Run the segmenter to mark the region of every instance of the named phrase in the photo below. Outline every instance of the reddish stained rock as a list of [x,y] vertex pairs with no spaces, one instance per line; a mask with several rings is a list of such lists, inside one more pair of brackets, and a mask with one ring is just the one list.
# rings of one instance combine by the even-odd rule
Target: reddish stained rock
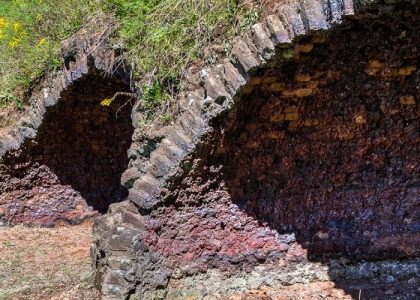
[[186,264],[200,260],[214,266],[223,268],[224,261],[250,256],[247,260],[254,261],[256,254],[260,259],[264,259],[271,253],[281,253],[288,250],[288,244],[279,241],[276,232],[266,227],[262,227],[252,218],[243,213],[237,206],[230,205],[222,197],[218,204],[210,205],[203,209],[180,211],[176,211],[171,208],[166,208],[159,217],[159,228],[141,234],[140,239],[147,243],[153,251],[169,259],[178,265]]

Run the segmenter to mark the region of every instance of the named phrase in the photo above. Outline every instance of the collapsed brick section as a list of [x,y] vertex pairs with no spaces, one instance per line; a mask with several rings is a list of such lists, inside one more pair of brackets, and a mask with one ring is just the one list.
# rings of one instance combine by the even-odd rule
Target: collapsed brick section
[[116,79],[104,78],[98,74],[90,74],[77,81],[61,93],[59,103],[48,110],[34,140],[27,140],[19,151],[12,151],[6,154],[0,166],[0,213],[7,220],[13,223],[51,225],[58,220],[75,223],[98,212],[106,212],[109,204],[122,200],[126,195],[126,190],[120,186],[120,176],[129,163],[126,152],[129,147],[133,130],[130,115],[131,105],[126,105],[127,98],[117,97],[110,106],[101,106],[100,102],[106,98],[112,98],[116,92],[128,91],[128,86]]

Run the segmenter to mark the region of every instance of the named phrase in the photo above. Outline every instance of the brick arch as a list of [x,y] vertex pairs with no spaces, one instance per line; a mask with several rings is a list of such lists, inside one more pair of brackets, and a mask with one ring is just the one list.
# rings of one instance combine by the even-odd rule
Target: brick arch
[[[46,77],[34,91],[30,100],[31,105],[8,134],[2,134],[0,141],[0,214],[2,219],[13,224],[22,223],[30,225],[38,225],[51,226],[58,221],[77,223],[100,212],[106,212],[109,204],[125,199],[127,191],[120,184],[121,173],[127,168],[128,160],[126,152],[129,147],[134,129],[131,122],[131,106],[129,97],[119,96],[108,106],[101,106],[101,100],[111,98],[119,92],[130,92],[129,79],[130,70],[116,58],[114,52],[107,48],[107,42],[103,35],[108,36],[111,29],[105,24],[89,25],[82,31],[62,43],[62,48],[65,65],[63,69]],[[71,60],[66,59],[66,52],[72,53]]]
[[[289,1],[279,4],[275,15],[268,16],[233,44],[232,56],[221,64],[202,70],[191,82],[200,81],[201,87],[195,86],[179,96],[181,114],[172,125],[147,131],[136,129],[131,150],[131,167],[123,174],[123,181],[129,190],[129,201],[111,207],[111,211],[97,223],[97,245],[98,277],[104,297],[111,299],[121,297],[178,299],[182,296],[211,297],[216,293],[224,296],[266,285],[271,287],[315,280],[331,280],[346,292],[357,297],[358,289],[369,289],[374,297],[387,283],[371,272],[388,273],[390,265],[408,271],[404,275],[392,273],[397,279],[392,285],[408,297],[415,297],[415,291],[407,286],[403,276],[416,276],[418,237],[410,220],[414,220],[417,202],[416,189],[408,183],[415,179],[416,158],[411,157],[416,145],[413,139],[416,116],[415,105],[418,55],[407,60],[391,59],[385,62],[377,57],[398,53],[401,48],[407,55],[412,47],[404,45],[404,37],[415,44],[416,5],[407,1],[395,4],[378,1],[377,6],[364,7],[362,1]],[[394,187],[377,186],[378,190],[357,192],[340,188],[347,185],[370,184],[372,180],[387,180],[382,172],[393,166]],[[403,261],[364,263],[333,262],[328,259],[335,255],[359,259],[412,258],[404,268]],[[398,22],[393,35],[386,36],[387,23]],[[375,129],[393,138],[385,142],[375,137]],[[397,88],[398,92],[377,93],[388,84]],[[387,52],[388,38],[402,39]],[[352,31],[357,38],[365,37],[362,28],[372,34],[363,41],[352,40]],[[318,186],[322,199],[308,193]],[[386,155],[383,166],[379,161],[388,147],[393,154]],[[347,59],[355,53],[357,59],[343,60],[336,53],[345,54]],[[375,44],[383,41],[387,43],[379,52]],[[371,85],[364,90],[354,89],[358,84]],[[392,203],[391,198],[401,196],[400,203]],[[389,103],[381,103],[381,96],[390,98]],[[378,159],[378,165],[369,165],[370,159]],[[406,170],[400,166],[401,159],[406,159]],[[344,162],[338,161],[341,151],[346,158]],[[345,200],[341,203],[334,201],[336,196]],[[394,116],[392,111],[396,106],[400,111]],[[347,87],[345,75],[352,80]],[[371,98],[364,102],[363,97],[370,94]],[[316,262],[307,260],[312,254]],[[349,174],[341,176],[346,167]],[[389,200],[389,206],[380,203]],[[358,256],[361,249],[366,255]],[[326,258],[325,265],[318,263]]]

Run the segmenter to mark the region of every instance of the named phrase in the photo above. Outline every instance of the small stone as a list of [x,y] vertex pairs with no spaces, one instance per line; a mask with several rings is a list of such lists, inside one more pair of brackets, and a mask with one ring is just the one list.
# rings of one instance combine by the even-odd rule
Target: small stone
[[364,117],[365,116],[359,115],[355,117],[355,123],[358,124],[366,124],[367,122],[366,118]]
[[395,290],[394,289],[390,289],[386,291],[385,290],[385,295],[391,295],[395,294]]
[[416,278],[412,278],[407,281],[409,285],[410,284],[414,284],[418,281],[417,280]]
[[173,270],[171,276],[174,279],[180,279],[183,275],[183,273],[181,269],[177,268],[178,269]]

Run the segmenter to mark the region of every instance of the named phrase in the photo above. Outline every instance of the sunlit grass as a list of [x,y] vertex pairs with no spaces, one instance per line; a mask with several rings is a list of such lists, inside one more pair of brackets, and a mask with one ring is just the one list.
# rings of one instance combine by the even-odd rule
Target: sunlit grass
[[79,29],[86,18],[98,9],[98,1],[88,0],[84,1],[76,0],[57,1],[53,0],[0,0],[0,107],[12,103],[19,104],[22,100],[25,92],[33,81],[43,75],[47,71],[58,67],[62,64],[59,59],[60,47],[60,41]]
[[178,83],[187,65],[202,56],[203,48],[216,39],[222,49],[229,49],[232,36],[247,28],[258,19],[258,11],[253,0],[246,1],[234,0],[79,0],[59,1],[55,0],[0,0],[0,107],[13,104],[19,109],[25,93],[34,81],[50,70],[61,67],[60,52],[60,42],[81,27],[87,19],[99,10],[115,15],[119,26],[113,40],[115,48],[122,50],[123,55],[134,67],[134,76],[148,108],[159,105],[171,97],[174,90],[179,88]]
[[[144,92],[145,106],[158,105],[170,95],[162,95],[162,91],[157,91],[157,87],[164,89],[163,93],[168,92],[179,82],[187,65],[202,56],[204,47],[214,40],[220,43],[220,48],[229,51],[232,37],[256,22],[258,18],[258,6],[255,5],[256,1],[221,0],[167,0],[155,1],[136,0],[132,1],[118,0],[105,1],[107,11],[114,11],[120,20],[120,29],[114,43],[124,50],[124,54],[135,66],[135,76]],[[155,96],[150,91],[154,92]]]

